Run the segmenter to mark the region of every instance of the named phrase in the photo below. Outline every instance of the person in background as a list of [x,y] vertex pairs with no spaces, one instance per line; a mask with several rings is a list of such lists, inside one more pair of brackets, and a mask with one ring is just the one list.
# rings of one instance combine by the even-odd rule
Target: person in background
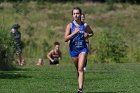
[[11,29],[11,35],[14,40],[16,52],[18,65],[22,65],[20,66],[25,65],[25,61],[22,56],[22,52],[21,41],[21,34],[19,30],[20,26],[19,24],[14,24]]
[[43,65],[44,63],[43,59],[41,58],[39,58],[36,65]]
[[[87,29],[91,31],[89,32],[93,32],[89,25],[85,22],[85,14],[83,12],[81,15],[81,20],[84,24],[85,28],[87,28]],[[89,50],[90,52],[90,49],[89,38],[86,38],[86,43]],[[85,71],[86,71],[87,59],[85,59],[84,70]],[[93,36],[93,33],[90,34]]]
[[58,42],[54,42],[54,49],[50,51],[47,55],[47,57],[50,61],[50,65],[52,65],[59,64],[59,60],[62,58],[60,48],[60,43]]
[[81,16],[82,12],[80,8],[78,7],[74,7],[72,10],[73,21],[68,24],[67,24],[65,33],[64,38],[65,38],[65,42],[69,42],[69,49],[70,55],[75,65],[78,79],[78,93],[83,93],[84,77],[84,73],[83,68],[85,63],[86,57],[87,59],[88,51],[89,51],[87,46],[86,43],[86,38],[91,37],[93,34],[92,30],[89,30],[89,26],[87,27],[85,27],[83,22],[81,20]]

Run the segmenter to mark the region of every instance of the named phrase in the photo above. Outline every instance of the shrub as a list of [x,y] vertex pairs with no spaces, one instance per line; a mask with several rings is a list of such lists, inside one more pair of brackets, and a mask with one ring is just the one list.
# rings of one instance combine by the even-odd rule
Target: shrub
[[109,29],[102,31],[100,34],[98,41],[99,44],[97,54],[98,60],[103,63],[118,63],[125,62],[124,58],[125,60],[127,57],[126,58],[127,51],[127,47],[126,43],[123,39],[123,35],[120,30],[115,30],[115,27],[113,30]]
[[0,43],[1,41],[0,46],[0,69],[3,69],[4,70],[13,68],[12,62],[14,58],[14,42],[10,35],[10,33],[9,33],[5,30],[4,29],[0,29]]
[[140,62],[140,46],[134,49],[134,52],[133,56],[136,62]]

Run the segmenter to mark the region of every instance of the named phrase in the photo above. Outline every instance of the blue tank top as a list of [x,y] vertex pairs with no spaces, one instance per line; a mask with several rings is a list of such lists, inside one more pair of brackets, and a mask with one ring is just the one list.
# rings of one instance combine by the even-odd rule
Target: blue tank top
[[[78,48],[79,49],[83,48],[87,48],[86,42],[84,37],[85,27],[83,22],[81,22],[80,27],[80,31],[75,35],[71,38],[69,46],[70,48],[70,50],[77,49]],[[74,21],[72,21],[72,27],[70,33],[70,34],[73,33],[76,27],[76,24],[75,26]]]

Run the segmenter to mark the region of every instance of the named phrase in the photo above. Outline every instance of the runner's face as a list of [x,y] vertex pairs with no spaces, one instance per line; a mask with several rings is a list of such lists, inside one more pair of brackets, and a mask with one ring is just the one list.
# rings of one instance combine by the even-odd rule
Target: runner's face
[[85,16],[83,15],[81,15],[81,21],[84,21],[85,20]]
[[55,48],[57,50],[59,50],[59,45],[56,45]]
[[73,12],[73,16],[74,20],[80,20],[80,15],[81,17],[79,10],[78,9],[74,9]]

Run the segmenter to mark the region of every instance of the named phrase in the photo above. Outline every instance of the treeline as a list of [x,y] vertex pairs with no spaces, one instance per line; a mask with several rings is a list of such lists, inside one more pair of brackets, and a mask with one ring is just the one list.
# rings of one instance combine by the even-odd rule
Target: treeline
[[0,2],[28,2],[32,1],[43,2],[49,2],[53,3],[60,2],[65,2],[63,3],[68,2],[95,2],[108,3],[129,3],[136,4],[140,4],[140,0],[0,0]]

